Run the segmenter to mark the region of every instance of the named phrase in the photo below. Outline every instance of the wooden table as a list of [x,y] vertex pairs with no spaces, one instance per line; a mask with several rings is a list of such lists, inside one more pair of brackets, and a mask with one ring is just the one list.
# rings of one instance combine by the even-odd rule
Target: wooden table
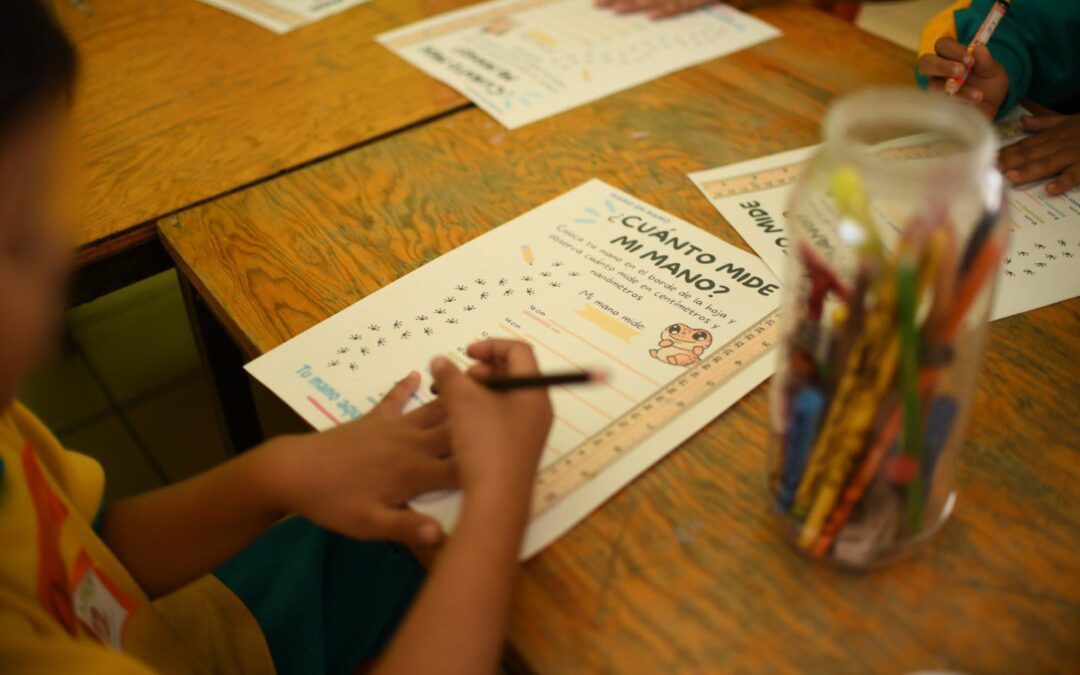
[[[786,547],[775,530],[764,485],[767,384],[756,390],[523,568],[509,636],[515,665],[538,673],[903,672],[919,668],[949,667],[976,672],[1052,672],[1080,662],[1080,407],[1080,301],[1075,300],[992,324],[969,442],[959,467],[960,499],[954,518],[920,555],[902,564],[863,576],[838,573],[804,560]],[[474,108],[161,221],[162,236],[176,263],[249,356],[264,352],[442,253],[595,176],[743,247],[741,240],[684,176],[686,172],[802,146],[817,140],[819,122],[831,98],[868,84],[910,82],[912,55],[815,11],[788,7],[758,13],[784,31],[784,37],[508,134]]]
[[379,33],[466,4],[469,0],[381,0],[344,12],[282,36],[195,0],[82,0],[82,9],[66,0],[54,0],[62,23],[74,40],[81,55],[82,69],[74,113],[82,164],[84,206],[76,235],[81,267],[108,260],[155,239],[154,220],[165,215],[465,106],[467,101],[451,89],[431,79],[372,40]]

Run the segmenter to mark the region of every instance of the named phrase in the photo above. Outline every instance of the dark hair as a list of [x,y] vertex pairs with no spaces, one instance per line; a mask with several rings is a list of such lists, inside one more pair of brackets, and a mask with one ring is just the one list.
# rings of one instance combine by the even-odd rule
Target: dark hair
[[77,71],[77,57],[74,47],[42,0],[0,0],[0,132],[4,131],[19,117],[33,111],[35,107],[49,102],[53,99],[70,97]]

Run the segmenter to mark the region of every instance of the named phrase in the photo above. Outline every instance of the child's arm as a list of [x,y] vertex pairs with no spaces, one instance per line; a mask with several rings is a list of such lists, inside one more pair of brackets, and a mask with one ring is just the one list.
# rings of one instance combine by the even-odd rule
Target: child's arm
[[[706,6],[716,4],[721,0],[594,0],[595,7],[608,8],[619,14],[643,12],[653,19],[659,19],[679,15]],[[772,2],[777,0],[726,0],[725,4],[741,9],[749,9]]]
[[456,485],[455,468],[447,456],[449,448],[441,407],[433,404],[404,415],[400,412],[420,382],[415,372],[397,385],[373,411],[356,421],[322,433],[279,438],[201,475],[175,485],[107,505],[103,516],[102,537],[150,597],[163,595],[201,577],[228,559],[286,514],[297,513],[341,534],[360,539],[388,539],[417,544],[434,544],[442,535],[437,521],[403,507],[410,497],[427,491]]
[[1015,184],[1061,175],[1046,185],[1046,192],[1051,195],[1057,195],[1080,184],[1080,115],[1049,115],[1040,117],[1026,116],[1020,118],[1026,129],[1036,134],[1001,149],[999,163],[1007,178]]
[[595,0],[595,6],[603,8],[609,8],[620,14],[627,13],[646,12],[650,18],[657,19],[678,15],[705,6],[713,4],[719,0]]
[[545,390],[523,390],[498,394],[487,390],[469,377],[537,374],[537,365],[530,348],[522,343],[493,340],[470,346],[469,355],[482,361],[465,375],[444,357],[431,364],[442,399],[448,413],[452,447],[458,464],[464,502],[458,525],[441,552],[419,596],[374,672],[378,675],[439,674],[481,675],[495,672],[502,645],[523,532],[529,518],[534,474],[552,422],[552,408]]

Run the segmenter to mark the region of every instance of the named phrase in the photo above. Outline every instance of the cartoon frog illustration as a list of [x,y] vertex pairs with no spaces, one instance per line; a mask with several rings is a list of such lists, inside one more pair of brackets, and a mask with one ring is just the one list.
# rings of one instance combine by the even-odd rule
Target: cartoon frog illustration
[[661,338],[658,344],[658,349],[652,349],[648,352],[654,358],[671,365],[688,366],[700,361],[700,356],[712,345],[712,336],[707,330],[692,328],[685,324],[677,323],[669,326],[661,332]]

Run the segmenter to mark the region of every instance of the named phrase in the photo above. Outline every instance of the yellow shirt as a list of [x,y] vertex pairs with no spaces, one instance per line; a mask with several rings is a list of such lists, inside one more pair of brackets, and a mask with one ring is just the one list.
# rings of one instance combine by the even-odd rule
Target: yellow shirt
[[270,652],[255,619],[240,600],[211,574],[167,597],[151,602],[91,526],[103,499],[104,475],[101,466],[89,457],[64,450],[53,435],[26,409],[16,402],[0,413],[0,616],[0,671],[12,675],[27,673],[274,673]]

